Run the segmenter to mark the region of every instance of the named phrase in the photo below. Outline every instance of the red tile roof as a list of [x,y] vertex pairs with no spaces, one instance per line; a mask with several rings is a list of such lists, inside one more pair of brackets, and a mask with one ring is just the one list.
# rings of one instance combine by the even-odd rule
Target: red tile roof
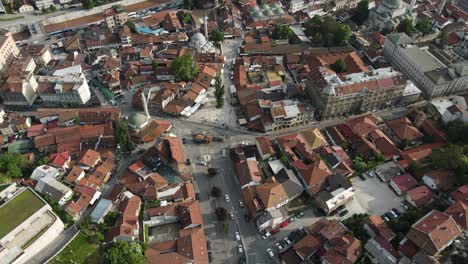
[[451,193],[451,197],[456,201],[460,201],[464,203],[466,204],[464,205],[468,205],[468,185],[464,185],[460,187],[455,191]]
[[399,188],[402,193],[404,193],[409,190],[415,188],[418,184],[417,182],[410,174],[406,173],[405,174],[398,176],[392,178],[391,181],[392,182]]
[[468,204],[466,204],[460,201],[456,201],[455,203],[445,210],[445,213],[452,216],[459,226],[465,230],[468,230]]
[[392,240],[396,235],[390,227],[382,220],[381,216],[377,215],[371,215],[369,218],[369,224],[370,226],[379,236],[388,241]]
[[418,187],[417,187],[407,191],[407,196],[411,198],[411,199],[416,205],[418,207],[426,205],[432,201],[432,195],[433,195],[431,191],[427,186],[423,185]]
[[430,171],[424,174],[424,176],[426,176],[432,179],[438,190],[443,191],[448,191],[454,184],[456,180],[456,175],[450,171],[448,170],[443,169],[440,169],[436,170]]
[[388,127],[393,131],[400,140],[406,140],[409,142],[419,140],[423,137],[423,135],[417,128],[413,126],[412,122],[406,117],[402,117],[402,118],[395,119],[387,122]]
[[61,167],[63,166],[70,161],[70,156],[68,152],[63,152],[59,153],[55,153],[50,155],[49,158],[49,164]]

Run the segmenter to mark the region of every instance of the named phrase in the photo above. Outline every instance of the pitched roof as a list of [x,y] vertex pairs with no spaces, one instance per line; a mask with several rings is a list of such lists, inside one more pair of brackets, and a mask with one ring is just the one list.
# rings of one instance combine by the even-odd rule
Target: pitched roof
[[273,177],[271,177],[263,184],[255,186],[258,196],[262,202],[265,208],[273,208],[277,206],[285,201],[289,199],[289,198],[284,189],[282,185],[278,182],[276,180],[273,175]]
[[100,158],[100,156],[99,152],[97,152],[91,149],[88,149],[79,161],[79,164],[82,164],[88,167],[94,167]]
[[373,215],[369,216],[369,223],[371,228],[380,236],[386,240],[389,241],[395,237],[396,235],[393,231],[383,220],[380,215]]
[[300,133],[304,139],[312,149],[316,149],[317,148],[328,144],[325,138],[318,128],[310,128],[309,129],[303,130]]
[[464,185],[460,187],[455,191],[451,193],[451,197],[456,201],[460,201],[464,203],[466,204],[464,205],[468,205],[468,185]]
[[317,251],[323,243],[321,239],[318,237],[308,234],[303,238],[293,245],[293,248],[296,252],[302,259],[306,259]]
[[259,137],[258,137],[255,139],[258,144],[258,145],[260,148],[261,153],[263,153],[263,155],[271,155],[275,154],[275,150],[274,149],[271,141],[267,138],[263,136]]
[[407,191],[407,196],[409,196],[415,203],[418,207],[423,206],[429,203],[432,199],[432,192],[427,186],[423,185],[418,187],[417,187]]
[[460,201],[456,201],[455,203],[445,210],[445,213],[452,216],[459,226],[466,230],[468,230],[468,205]]
[[413,225],[406,236],[410,240],[420,248],[427,254],[434,255],[447,246],[455,238],[461,234],[461,230],[453,218],[447,214],[434,210],[426,215]]
[[389,128],[393,131],[400,140],[406,140],[410,142],[413,141],[420,139],[424,136],[423,135],[412,123],[407,117],[403,117],[389,121],[386,123]]
[[68,152],[62,152],[60,153],[54,153],[49,156],[49,164],[57,166],[63,166],[70,160],[70,156]]
[[437,169],[439,170],[434,170],[426,173],[423,175],[432,179],[438,190],[445,191],[449,190],[452,187],[456,180],[456,177],[451,171],[443,169]]
[[399,188],[402,193],[404,193],[409,190],[412,189],[418,185],[417,181],[409,174],[407,173],[400,175],[392,178],[391,181],[392,182]]

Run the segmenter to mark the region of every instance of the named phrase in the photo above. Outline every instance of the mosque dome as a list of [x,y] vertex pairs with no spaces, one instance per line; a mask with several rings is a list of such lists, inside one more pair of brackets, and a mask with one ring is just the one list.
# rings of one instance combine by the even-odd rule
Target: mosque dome
[[140,129],[147,125],[148,121],[148,117],[145,115],[141,113],[132,113],[128,118],[128,120],[127,121],[129,126],[135,129]]
[[207,42],[205,36],[202,34],[198,32],[192,35],[194,36],[191,37],[190,44],[191,47],[198,49],[204,46],[206,43]]

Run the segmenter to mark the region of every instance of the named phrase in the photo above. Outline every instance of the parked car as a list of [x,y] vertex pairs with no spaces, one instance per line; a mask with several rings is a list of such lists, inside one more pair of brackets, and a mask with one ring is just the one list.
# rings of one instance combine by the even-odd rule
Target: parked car
[[289,218],[289,222],[294,222],[297,218],[293,216]]
[[304,216],[304,212],[299,212],[301,213],[296,214],[296,217],[300,218],[300,217]]
[[240,236],[239,232],[235,232],[235,239],[238,241],[240,241]]
[[239,206],[242,207],[245,205],[243,203],[240,199],[239,201]]
[[285,227],[290,224],[289,223],[288,221],[283,221],[280,225],[281,228]]
[[231,210],[230,215],[230,217],[233,221],[234,219],[234,214]]
[[276,245],[275,245],[278,249],[280,252],[283,248],[282,245],[280,243],[276,243]]
[[389,222],[391,220],[386,216],[382,216],[382,218],[385,222]]
[[241,255],[243,253],[243,249],[242,245],[238,245],[238,251]]
[[366,179],[364,175],[365,174],[360,174],[359,177],[361,180],[365,181]]
[[271,233],[271,234],[275,234],[281,231],[280,230],[279,228],[276,228],[272,230]]
[[345,211],[341,211],[339,214],[340,217],[342,217],[346,215],[346,214],[350,212],[347,210],[343,210]]
[[345,205],[343,205],[339,206],[336,210],[336,211],[340,211],[344,209],[345,207]]
[[222,156],[225,157],[227,153],[227,151],[228,150],[224,149],[222,151]]
[[407,204],[403,202],[399,205],[406,210],[410,209],[409,208]]
[[270,258],[274,258],[275,256],[271,248],[269,248],[268,247],[267,252],[270,257]]
[[375,176],[375,172],[373,171],[369,171],[368,174],[370,178],[371,176],[371,178]]
[[401,214],[401,212],[396,208],[392,208],[392,210],[390,210],[398,216],[402,215]]
[[266,239],[272,235],[268,232],[267,232],[261,237],[264,239]]
[[230,202],[230,198],[228,194],[225,194],[225,198],[224,196],[226,202],[230,203],[228,202]]
[[182,138],[182,143],[185,144],[186,144],[187,140],[186,138]]
[[286,238],[285,236],[284,241],[289,245],[292,243],[287,236]]

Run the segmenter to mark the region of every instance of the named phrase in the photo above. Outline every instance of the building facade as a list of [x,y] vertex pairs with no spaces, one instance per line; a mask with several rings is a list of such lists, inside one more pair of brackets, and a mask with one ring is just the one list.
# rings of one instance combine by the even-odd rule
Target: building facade
[[448,64],[443,63],[432,50],[427,47],[419,47],[415,45],[413,40],[403,33],[398,33],[387,35],[383,49],[385,58],[412,80],[416,85],[420,89],[424,92],[427,97],[436,97],[465,92],[468,90],[468,62],[464,61]]
[[13,61],[19,54],[20,53],[12,36],[11,32],[1,29],[0,32],[0,71],[4,71]]

